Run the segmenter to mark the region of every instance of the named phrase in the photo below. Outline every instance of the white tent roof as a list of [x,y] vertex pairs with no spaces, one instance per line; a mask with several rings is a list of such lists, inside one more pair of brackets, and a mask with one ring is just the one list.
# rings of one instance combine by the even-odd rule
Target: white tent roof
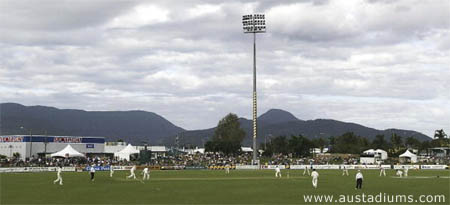
[[399,157],[403,157],[414,158],[418,156],[412,153],[408,151],[410,150],[405,150],[407,151],[399,156]]
[[135,148],[130,144],[128,144],[125,148],[120,151],[115,153],[116,154],[133,154],[140,153],[138,152],[140,151]]
[[241,147],[241,150],[244,152],[253,152],[253,149],[250,147]]
[[130,160],[130,155],[140,153],[138,152],[140,151],[135,148],[130,144],[128,144],[125,148],[118,152],[114,153],[114,156],[120,158],[118,159],[123,159]]
[[51,154],[51,157],[85,157],[84,155],[76,150],[69,144],[65,148],[58,152]]

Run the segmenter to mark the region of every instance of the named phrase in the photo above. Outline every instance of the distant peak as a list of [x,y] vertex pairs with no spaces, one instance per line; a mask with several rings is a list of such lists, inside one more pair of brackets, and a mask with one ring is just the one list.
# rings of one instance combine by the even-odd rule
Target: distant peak
[[267,123],[274,124],[293,121],[298,121],[299,119],[294,116],[294,115],[286,111],[279,109],[270,109],[265,113],[261,115],[257,120],[264,121]]

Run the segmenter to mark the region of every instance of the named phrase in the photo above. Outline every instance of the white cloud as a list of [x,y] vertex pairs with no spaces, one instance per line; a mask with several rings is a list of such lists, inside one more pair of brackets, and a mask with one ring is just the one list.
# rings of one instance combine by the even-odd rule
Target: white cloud
[[138,5],[129,12],[120,16],[116,17],[110,22],[107,25],[108,28],[134,28],[143,26],[147,26],[153,24],[166,22],[170,20],[169,17],[170,11],[166,9],[153,5]]
[[219,14],[221,9],[221,5],[203,4],[199,5],[196,5],[195,7],[188,9],[187,14],[187,16],[191,18],[195,18],[200,17],[206,15],[217,15]]

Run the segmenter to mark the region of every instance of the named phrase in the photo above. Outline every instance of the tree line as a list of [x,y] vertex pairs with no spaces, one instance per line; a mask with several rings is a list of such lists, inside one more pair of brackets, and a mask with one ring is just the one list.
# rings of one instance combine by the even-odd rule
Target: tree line
[[[310,156],[312,148],[318,148],[322,150],[325,148],[329,148],[328,152],[333,153],[338,153],[359,154],[368,149],[382,149],[388,152],[390,156],[397,156],[407,149],[415,149],[428,152],[428,148],[450,146],[450,140],[446,133],[443,129],[435,131],[434,139],[422,142],[411,136],[407,137],[401,136],[394,133],[390,136],[378,135],[371,141],[365,137],[356,135],[352,132],[347,132],[340,136],[325,138],[316,138],[310,139],[306,136],[298,135],[293,135],[289,137],[283,136],[272,137],[269,142],[260,144],[259,149],[264,150],[263,155],[268,156],[275,154],[291,154],[295,157],[303,157]],[[219,122],[212,139],[205,144],[206,151],[217,152],[221,152],[227,155],[239,154],[241,150],[242,142],[245,136],[245,132],[240,126],[237,115],[230,113],[221,120]]]

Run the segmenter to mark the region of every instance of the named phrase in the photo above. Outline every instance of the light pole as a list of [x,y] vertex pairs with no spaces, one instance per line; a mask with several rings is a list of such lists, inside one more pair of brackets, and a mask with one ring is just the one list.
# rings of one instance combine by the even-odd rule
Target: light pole
[[10,151],[10,159],[12,159],[13,158],[12,153],[12,151],[13,145],[9,145]]
[[46,155],[48,141],[47,130],[45,130],[45,135],[44,139],[45,137],[44,144],[44,160],[46,163],[46,158],[47,160]]
[[251,14],[249,15],[244,15],[242,19],[244,33],[253,33],[253,163],[256,163],[257,157],[256,136],[257,138],[257,103],[256,80],[256,33],[266,33],[265,18],[265,14]]
[[[31,161],[32,153],[32,140],[33,142],[32,137],[32,129],[29,129],[30,139],[30,153],[29,158]],[[21,129],[25,129],[26,130],[22,125]]]

